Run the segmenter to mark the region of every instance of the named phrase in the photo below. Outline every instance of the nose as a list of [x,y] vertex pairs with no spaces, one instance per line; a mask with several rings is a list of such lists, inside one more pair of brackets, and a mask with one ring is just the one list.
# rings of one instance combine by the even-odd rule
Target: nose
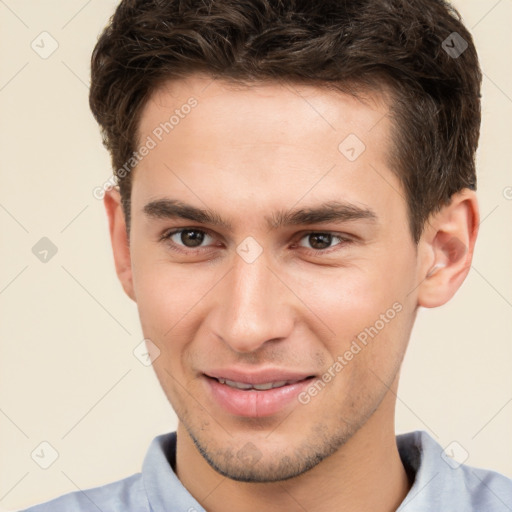
[[256,261],[249,263],[245,261],[237,255],[232,269],[223,281],[220,299],[217,304],[214,325],[215,334],[236,352],[254,352],[267,342],[286,338],[290,335],[294,323],[292,301],[294,296],[280,278],[277,271],[269,267],[268,262],[263,253]]

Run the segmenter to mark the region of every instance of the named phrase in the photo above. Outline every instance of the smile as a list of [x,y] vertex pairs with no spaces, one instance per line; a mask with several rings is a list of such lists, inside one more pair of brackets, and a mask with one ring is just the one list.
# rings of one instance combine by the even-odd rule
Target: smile
[[265,391],[270,389],[279,388],[291,384],[298,382],[297,380],[293,381],[285,381],[271,382],[259,384],[250,384],[241,382],[237,382],[221,378],[216,379],[222,384],[225,384],[230,387],[242,390],[252,390]]
[[[237,374],[229,378],[204,374],[202,380],[205,386],[206,393],[213,404],[225,413],[240,417],[266,417],[278,414],[283,414],[291,408],[297,406],[297,396],[307,388],[314,377],[294,374],[276,376],[274,371],[274,375],[261,373],[250,376]],[[247,380],[254,382],[243,382]],[[223,371],[224,374],[229,372]]]

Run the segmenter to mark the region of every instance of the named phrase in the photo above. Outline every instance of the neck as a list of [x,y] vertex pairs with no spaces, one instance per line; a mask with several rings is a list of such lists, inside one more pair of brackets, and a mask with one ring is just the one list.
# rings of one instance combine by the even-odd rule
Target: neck
[[176,472],[181,482],[194,498],[209,512],[254,512],[264,510],[268,512],[293,511],[323,512],[371,510],[377,512],[390,512],[396,510],[407,494],[411,486],[399,455],[394,432],[394,413],[395,395],[390,390],[375,413],[350,439],[343,447],[308,471],[298,476],[287,480],[267,483],[251,483],[234,481],[221,475],[211,468],[198,451],[188,433],[180,422],[177,431]]

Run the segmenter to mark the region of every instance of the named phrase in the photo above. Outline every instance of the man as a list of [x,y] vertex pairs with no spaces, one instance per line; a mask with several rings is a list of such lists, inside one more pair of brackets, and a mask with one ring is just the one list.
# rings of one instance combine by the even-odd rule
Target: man
[[205,0],[160,1],[128,0],[121,2],[93,52],[90,103],[112,157],[118,189],[106,184],[103,191],[117,273],[127,295],[137,303],[143,332],[158,379],[179,419],[177,431],[154,438],[140,473],[104,486],[69,494],[28,510],[32,512],[90,510],[247,512],[252,511],[503,511],[512,509],[512,481],[494,472],[452,463],[426,431],[394,436],[394,411],[400,369],[418,307],[438,307],[451,299],[468,274],[479,224],[474,157],[479,135],[481,74],[472,38],[453,9],[440,0],[335,1]]

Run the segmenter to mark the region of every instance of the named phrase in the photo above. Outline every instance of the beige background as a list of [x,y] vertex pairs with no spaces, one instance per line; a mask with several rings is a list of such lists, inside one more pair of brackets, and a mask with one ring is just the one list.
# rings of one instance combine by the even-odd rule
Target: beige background
[[[103,205],[92,196],[92,189],[110,177],[109,160],[88,107],[89,58],[97,36],[118,2],[111,0],[62,0],[58,1],[0,0],[0,37],[2,52],[0,71],[0,154],[1,158],[0,221],[1,236],[0,295],[0,454],[0,510],[14,510],[72,491],[107,483],[138,472],[152,437],[175,429],[176,419],[150,367],[145,367],[132,353],[142,338],[135,304],[125,296],[115,274]],[[483,86],[483,124],[478,160],[480,206],[483,220],[472,271],[454,299],[441,309],[420,311],[404,366],[397,404],[397,432],[425,429],[444,447],[455,440],[469,453],[467,464],[494,469],[512,477],[512,337],[512,175],[510,171],[512,120],[511,32],[512,0],[455,2],[475,38],[485,75]],[[31,251],[40,238],[48,237],[59,251],[44,264]],[[38,465],[51,451],[39,444],[46,440],[59,453],[56,461],[46,470]],[[45,60],[31,48],[32,40],[41,53],[52,49],[52,37],[60,46]]]

